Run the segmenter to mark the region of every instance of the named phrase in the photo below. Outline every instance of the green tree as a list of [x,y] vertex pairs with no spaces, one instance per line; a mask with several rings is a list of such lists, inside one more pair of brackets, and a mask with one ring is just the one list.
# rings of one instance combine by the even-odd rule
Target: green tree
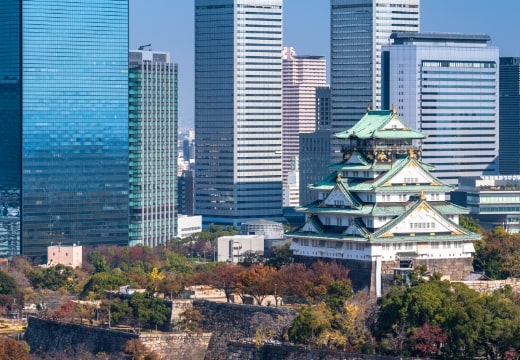
[[58,265],[42,268],[32,268],[27,275],[30,282],[33,287],[41,289],[49,289],[55,291],[61,288],[69,290],[73,289],[75,276],[73,268],[69,266],[58,264]]
[[468,230],[475,233],[479,233],[481,232],[481,228],[477,219],[473,218],[469,216],[463,216],[463,215],[459,217],[459,225]]
[[18,286],[14,278],[13,278],[4,272],[0,271],[0,294],[5,295],[12,295],[16,294],[18,290]]
[[171,311],[165,304],[163,300],[155,297],[150,297],[142,293],[134,293],[130,301],[130,305],[133,310],[134,317],[138,320],[140,325],[143,326],[156,329],[164,324],[167,320]]
[[103,272],[92,275],[85,285],[82,292],[82,296],[86,297],[90,297],[99,298],[101,294],[105,291],[110,290],[118,290],[119,287],[125,285],[133,285],[129,280],[128,276],[118,269],[108,272]]
[[89,258],[89,262],[94,268],[96,273],[105,272],[109,272],[110,268],[105,256],[103,255],[98,251],[95,251],[90,254]]

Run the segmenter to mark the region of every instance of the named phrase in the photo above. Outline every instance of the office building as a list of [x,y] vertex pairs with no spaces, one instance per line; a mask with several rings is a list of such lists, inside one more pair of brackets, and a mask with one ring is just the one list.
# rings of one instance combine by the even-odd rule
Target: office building
[[499,100],[500,104],[499,115],[499,172],[503,175],[520,174],[520,57],[500,57],[499,78]]
[[367,112],[354,127],[335,135],[344,144],[340,147],[343,161],[334,164],[321,180],[313,185],[317,199],[302,209],[306,215],[306,224],[287,234],[295,257],[304,260],[324,258],[336,260],[349,268],[354,288],[368,288],[371,295],[379,297],[392,280],[407,278],[416,266],[424,266],[430,272],[439,272],[453,280],[460,280],[472,271],[473,241],[478,240],[480,236],[464,229],[458,224],[460,215],[467,214],[468,210],[447,201],[445,193],[453,188],[435,177],[430,171],[432,167],[420,160],[421,148],[413,145],[413,140],[425,139],[427,134],[412,129],[401,120],[395,110],[373,110]]
[[299,134],[304,133],[310,133],[316,130],[316,88],[325,85],[326,81],[326,62],[323,56],[308,56],[296,55],[295,50],[291,47],[284,47],[283,54],[283,130],[282,143],[283,165],[283,181],[286,186],[290,172],[298,170],[297,166],[299,153]]
[[498,73],[499,55],[498,48],[489,45],[490,39],[488,35],[476,35],[429,33],[392,33],[393,44],[384,49],[389,51],[388,66],[389,101],[394,102],[399,115],[406,119],[410,127],[420,129],[429,135],[422,142],[422,159],[435,167],[434,173],[438,178],[452,185],[456,185],[458,177],[480,176],[486,174],[495,174],[499,171],[497,162],[499,141],[499,100],[498,95],[499,77]]
[[130,200],[129,204],[130,216],[130,246],[139,244],[153,247],[171,240],[176,235],[177,193],[177,135],[177,65],[171,62],[169,52],[134,50],[129,52],[129,124]]
[[185,215],[194,215],[194,170],[183,170],[181,176],[178,177],[178,189],[177,193],[178,199],[178,213]]
[[195,131],[196,135],[195,154],[196,171],[195,182],[195,213],[203,216],[204,223],[237,225],[244,221],[260,218],[279,219],[282,213],[282,0],[195,0]]
[[507,232],[511,234],[520,232],[520,175],[493,175],[491,176],[469,177],[460,178],[457,190],[451,193],[451,198],[454,203],[468,208],[470,212],[470,216],[478,220],[478,224],[489,231],[498,226],[504,228]]
[[[0,32],[3,42],[0,58],[0,111],[2,118],[0,125],[0,142],[2,146],[0,184],[3,213],[0,227],[8,232],[0,234],[0,256],[12,255],[20,251],[25,255],[46,257],[48,245],[54,242],[69,244],[80,242],[84,245],[128,243],[128,0],[103,1],[99,0],[41,0],[37,1],[0,1]],[[19,222],[8,220],[3,218],[19,216]],[[17,238],[22,244],[13,246],[11,240]]]
[[[333,134],[352,127],[363,115],[369,105],[373,109],[382,109],[382,86],[381,47],[390,43],[389,37],[392,32],[402,31],[415,32],[419,31],[419,8],[420,0],[331,0],[331,53],[330,57],[331,77],[332,125]],[[332,153],[333,159],[339,161],[340,153]],[[333,139],[335,144],[334,148],[337,148],[338,141]]]

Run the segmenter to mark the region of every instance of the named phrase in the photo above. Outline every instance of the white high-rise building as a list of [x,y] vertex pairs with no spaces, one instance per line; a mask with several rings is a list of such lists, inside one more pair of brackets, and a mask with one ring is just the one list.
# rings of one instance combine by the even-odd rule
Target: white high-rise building
[[323,56],[308,56],[296,55],[295,50],[291,47],[285,47],[283,51],[283,131],[282,142],[283,164],[283,179],[284,185],[288,185],[288,177],[291,171],[297,171],[298,158],[299,154],[299,134],[315,132],[316,126],[316,88],[325,86],[326,80],[326,61]]
[[[420,27],[419,14],[419,8],[420,0],[331,0],[331,54],[330,58],[331,76],[331,92],[332,132],[336,133],[352,127],[366,112],[368,106],[374,109],[380,109],[382,105],[382,68],[381,47],[390,43],[390,34],[397,31],[418,32]],[[338,141],[333,140],[333,149],[337,149],[339,145]],[[339,160],[339,153],[335,153],[332,160]]]
[[392,33],[393,44],[385,48],[389,53],[388,61],[389,83],[389,101],[394,102],[399,115],[408,120],[409,126],[428,133],[428,138],[422,141],[422,157],[425,162],[435,166],[434,173],[441,180],[455,186],[459,177],[476,177],[486,174],[492,175],[498,172],[497,160],[499,145],[499,49],[489,45],[490,37],[486,35],[475,35],[432,33]]
[[170,54],[166,52],[131,50],[129,54],[129,173],[130,220],[129,239],[130,246],[140,244],[152,247],[165,243],[176,236],[177,193],[177,138],[178,134],[177,101],[177,65],[170,61]]
[[196,138],[195,213],[203,216],[204,224],[212,223],[237,225],[244,221],[261,218],[281,219],[282,213],[282,0],[195,0],[195,128]]

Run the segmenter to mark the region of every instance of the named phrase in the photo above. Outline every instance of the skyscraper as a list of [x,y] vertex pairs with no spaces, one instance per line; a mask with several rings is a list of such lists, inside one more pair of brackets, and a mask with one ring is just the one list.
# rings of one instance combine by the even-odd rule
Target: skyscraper
[[[380,109],[382,105],[381,69],[381,47],[390,43],[390,33],[398,31],[403,31],[415,32],[419,31],[419,6],[420,0],[331,0],[331,91],[332,113],[332,127],[333,133],[349,128],[366,112],[368,105],[374,109]],[[338,141],[334,140],[333,150],[338,148]],[[339,152],[333,155],[335,160],[339,160]]]
[[498,71],[499,55],[498,48],[489,45],[490,38],[486,35],[475,35],[432,33],[392,33],[393,44],[387,47],[389,51],[389,98],[395,103],[398,114],[410,120],[408,125],[428,133],[428,138],[422,141],[422,157],[424,161],[435,166],[433,173],[440,179],[452,185],[456,185],[460,176],[480,176],[484,174],[496,174],[498,170],[496,159],[498,155],[499,107],[498,91],[499,79]]
[[499,164],[500,174],[520,174],[520,57],[504,57],[500,58],[499,79],[499,86],[500,90],[499,97],[500,104],[499,117],[500,128],[499,153]]
[[316,130],[316,88],[320,86],[324,86],[326,82],[326,62],[323,56],[297,55],[293,48],[289,47],[285,47],[283,51],[283,132],[282,143],[283,165],[283,180],[286,185],[290,170],[296,170],[294,164],[298,162],[299,150],[299,134],[304,133],[310,133]]
[[175,237],[176,232],[177,196],[177,125],[177,65],[170,62],[170,54],[165,52],[133,50],[129,52],[129,150],[130,172],[130,245],[141,244],[152,247],[165,243]]
[[195,0],[195,111],[196,155],[195,200],[196,214],[203,215],[204,223],[238,224],[244,221],[260,218],[276,218],[282,215],[282,50],[282,0]]
[[[0,185],[2,207],[1,228],[11,227],[7,232],[0,231],[0,255],[5,256],[21,251],[28,256],[46,256],[46,246],[53,242],[92,244],[128,244],[128,0],[76,0],[41,0],[37,1],[0,1],[0,33],[5,42],[0,57],[0,114],[0,140],[2,147]],[[5,219],[21,216],[21,233],[12,234],[14,221]],[[21,241],[21,246],[11,243],[14,238]]]

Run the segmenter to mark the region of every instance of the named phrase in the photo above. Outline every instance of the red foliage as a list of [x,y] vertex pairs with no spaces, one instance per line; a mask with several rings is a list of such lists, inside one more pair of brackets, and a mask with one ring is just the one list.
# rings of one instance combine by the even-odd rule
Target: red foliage
[[76,307],[76,303],[72,301],[68,301],[63,303],[62,303],[60,307],[51,314],[51,318],[57,320],[72,319],[74,315]]
[[31,360],[31,357],[29,353],[29,347],[27,343],[23,341],[18,341],[14,339],[10,338],[0,338],[0,359],[5,360]]
[[448,337],[443,331],[441,327],[431,327],[431,324],[425,323],[416,333],[412,335],[411,339],[415,341],[415,349],[423,355],[439,355],[444,344]]

